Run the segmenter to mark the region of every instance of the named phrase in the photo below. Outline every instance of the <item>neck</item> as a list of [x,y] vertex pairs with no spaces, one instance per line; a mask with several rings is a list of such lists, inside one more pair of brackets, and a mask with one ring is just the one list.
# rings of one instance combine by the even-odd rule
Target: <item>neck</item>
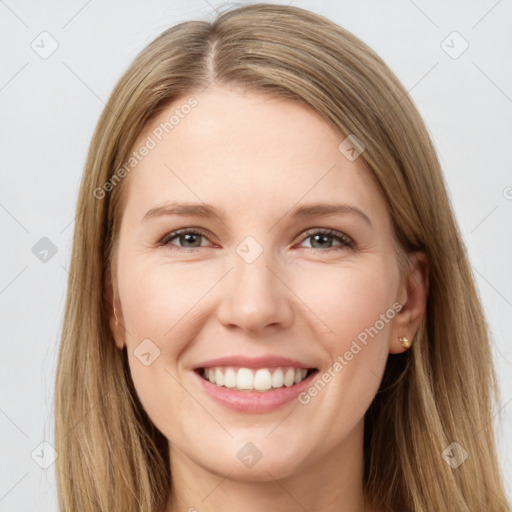
[[321,457],[310,456],[308,463],[302,463],[298,469],[291,474],[282,475],[277,468],[269,468],[258,477],[258,481],[251,481],[234,478],[236,468],[227,468],[224,474],[216,473],[196,463],[175,447],[170,448],[172,484],[168,506],[165,512],[227,512],[243,510],[247,512],[261,512],[261,510],[275,510],[281,512],[296,512],[301,509],[310,512],[372,512],[369,508],[365,508],[362,486],[363,470],[363,421],[344,439],[342,444],[326,451],[325,455]]

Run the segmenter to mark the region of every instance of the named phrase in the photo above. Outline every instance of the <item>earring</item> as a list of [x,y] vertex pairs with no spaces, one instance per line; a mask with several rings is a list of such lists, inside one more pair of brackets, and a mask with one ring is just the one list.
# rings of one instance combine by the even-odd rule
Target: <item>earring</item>
[[410,343],[409,339],[405,336],[401,336],[403,337],[398,337],[399,340],[401,344],[404,349],[408,349],[409,348],[411,343]]

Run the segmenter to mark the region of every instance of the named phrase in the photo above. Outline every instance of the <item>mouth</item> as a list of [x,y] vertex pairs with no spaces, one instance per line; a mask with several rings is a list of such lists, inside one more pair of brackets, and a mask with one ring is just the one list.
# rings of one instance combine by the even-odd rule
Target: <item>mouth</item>
[[299,384],[314,374],[318,372],[318,368],[281,367],[253,368],[226,366],[214,366],[212,367],[199,367],[194,370],[201,378],[220,388],[227,388],[236,391],[256,391],[262,393],[269,392],[283,388],[291,388]]

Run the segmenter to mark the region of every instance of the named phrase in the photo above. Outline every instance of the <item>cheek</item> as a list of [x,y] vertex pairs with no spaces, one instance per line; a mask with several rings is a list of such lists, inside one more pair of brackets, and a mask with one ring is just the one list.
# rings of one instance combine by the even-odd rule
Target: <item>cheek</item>
[[[158,262],[141,256],[124,259],[119,265],[119,293],[122,298],[122,308],[128,333],[126,338],[130,370],[135,389],[143,408],[157,428],[169,439],[184,441],[195,431],[190,426],[190,418],[202,418],[205,410],[191,397],[183,383],[184,371],[181,366],[182,356],[204,328],[205,312],[208,305],[209,293],[226,270],[216,265],[207,266],[205,262]],[[188,411],[177,422],[176,411]],[[207,315],[214,314],[208,308]]]
[[[302,397],[302,404],[319,403],[333,414],[331,428],[335,431],[350,418],[354,421],[363,416],[378,390],[389,352],[389,339],[392,323],[396,315],[394,308],[398,278],[398,270],[374,258],[369,264],[317,271],[302,288],[294,288],[318,319],[315,323],[320,326],[316,339],[331,362],[319,374],[317,379]],[[334,437],[340,434],[333,432]]]
[[[294,275],[293,290],[304,302],[310,310],[314,324],[319,326],[319,331],[323,334],[318,341],[323,342],[326,350],[331,354],[347,348],[352,340],[359,337],[362,341],[370,328],[373,336],[369,339],[386,337],[395,314],[392,307],[395,302],[398,279],[398,270],[383,259],[375,258],[368,258],[362,263],[354,264],[348,263],[338,266],[328,265],[299,270]],[[377,328],[377,335],[373,327]]]
[[[181,338],[175,334],[182,329],[182,325],[190,324],[190,318],[194,316],[194,307],[211,287],[211,280],[206,278],[198,270],[178,265],[158,265],[150,266],[135,262],[126,266],[131,269],[123,283],[120,282],[120,293],[123,297],[122,305],[132,345],[145,338],[150,338],[162,349],[172,349],[179,353],[181,346],[179,342]],[[172,339],[173,343],[168,342]]]

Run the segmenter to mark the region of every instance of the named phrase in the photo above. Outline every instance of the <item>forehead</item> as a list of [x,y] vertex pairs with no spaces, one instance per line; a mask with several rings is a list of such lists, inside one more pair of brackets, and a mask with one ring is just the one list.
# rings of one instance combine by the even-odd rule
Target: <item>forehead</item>
[[384,201],[361,157],[351,162],[338,148],[345,137],[328,124],[319,114],[307,106],[294,101],[272,97],[262,93],[222,88],[212,88],[202,92],[183,96],[168,106],[146,125],[132,149],[136,151],[145,145],[151,148],[140,160],[129,175],[126,206],[126,213],[142,218],[147,209],[169,200],[200,201],[224,207],[231,205],[240,213],[246,210],[279,214],[280,209],[288,209],[301,202],[348,202],[365,209],[368,215],[380,215],[385,207]]

